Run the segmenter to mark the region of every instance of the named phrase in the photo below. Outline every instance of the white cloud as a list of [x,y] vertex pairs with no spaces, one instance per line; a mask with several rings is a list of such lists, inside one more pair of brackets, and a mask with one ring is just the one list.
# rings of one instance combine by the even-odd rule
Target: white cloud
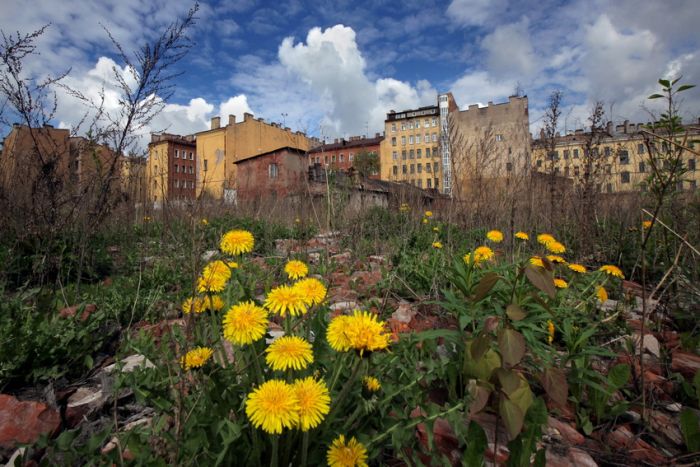
[[507,4],[507,0],[453,0],[447,10],[447,16],[457,23],[466,26],[478,26],[483,25],[492,20],[495,15],[503,11]]
[[450,87],[451,92],[460,108],[464,109],[470,105],[475,104],[486,105],[488,101],[500,102],[504,101],[507,96],[512,95],[517,85],[517,81],[510,79],[500,80],[496,79],[485,71],[481,70],[467,73],[454,82]]
[[529,21],[526,17],[521,21],[497,27],[481,41],[481,45],[486,53],[486,60],[489,71],[499,76],[513,76],[526,77],[531,75],[538,67],[538,60],[531,43],[529,31]]
[[253,113],[249,105],[245,94],[241,94],[230,98],[226,101],[221,103],[219,107],[219,115],[223,118],[227,118],[228,115],[234,115],[238,121],[242,121],[245,113]]

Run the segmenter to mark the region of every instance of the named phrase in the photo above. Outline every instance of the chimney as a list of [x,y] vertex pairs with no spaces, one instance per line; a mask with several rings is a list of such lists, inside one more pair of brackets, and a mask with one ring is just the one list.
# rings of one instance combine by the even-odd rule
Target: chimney
[[216,116],[218,117],[212,117],[211,120],[211,124],[210,129],[216,129],[220,128],[220,117]]
[[608,121],[606,125],[606,130],[608,134],[612,135],[613,133],[613,123],[612,121]]
[[492,106],[493,104],[493,102],[492,101],[488,101],[487,107],[488,106]]
[[380,133],[375,133],[375,138],[379,138],[380,137]]
[[545,132],[544,128],[541,128],[540,131],[540,139],[543,140],[545,139]]
[[245,113],[244,114],[244,121],[246,121],[253,118],[253,114],[247,112]]
[[228,125],[234,125],[236,122],[236,116],[231,114],[229,114],[228,117]]
[[624,126],[624,132],[626,135],[629,131],[629,120],[624,120],[623,124]]
[[476,108],[478,108],[478,104],[472,104],[468,106],[468,110],[478,109]]

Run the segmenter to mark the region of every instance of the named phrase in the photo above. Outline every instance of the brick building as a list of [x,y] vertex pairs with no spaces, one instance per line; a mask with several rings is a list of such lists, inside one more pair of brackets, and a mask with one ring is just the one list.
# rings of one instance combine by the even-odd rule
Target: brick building
[[236,196],[238,201],[250,202],[266,199],[278,199],[298,195],[305,189],[308,170],[306,151],[302,149],[287,146],[241,160],[235,162],[237,173],[237,185]]
[[148,146],[149,152],[146,177],[148,181],[147,191],[149,202],[159,203],[165,200],[192,199],[196,198],[196,172],[197,166],[196,143],[193,136],[182,136],[164,133],[151,135],[151,141]]
[[381,143],[384,138],[380,133],[376,133],[373,138],[368,138],[364,136],[353,136],[348,139],[335,139],[333,143],[329,143],[318,146],[310,150],[308,158],[309,166],[319,164],[323,167],[333,170],[339,170],[346,172],[352,167],[357,155],[363,153],[372,154],[378,158]]

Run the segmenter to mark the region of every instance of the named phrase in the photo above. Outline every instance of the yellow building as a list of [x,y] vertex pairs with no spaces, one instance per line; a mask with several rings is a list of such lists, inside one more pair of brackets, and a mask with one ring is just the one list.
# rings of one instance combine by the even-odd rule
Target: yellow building
[[237,122],[235,116],[229,115],[227,125],[222,127],[220,117],[212,117],[210,129],[196,134],[198,163],[197,176],[198,195],[203,193],[216,199],[224,198],[230,201],[235,199],[236,190],[241,182],[237,178],[237,169],[236,162],[285,147],[292,147],[307,151],[318,143],[301,132],[294,132],[276,123],[270,123],[254,118],[252,114],[245,113],[243,121]]
[[193,135],[185,136],[164,133],[151,135],[151,141],[148,146],[149,154],[146,166],[146,190],[147,200],[155,206],[161,206],[164,201],[179,199],[193,199],[195,195],[195,169],[197,161],[195,140]]
[[[420,188],[441,190],[445,193],[449,188],[449,171],[444,172],[445,133],[448,126],[442,122],[447,119],[447,112],[458,109],[450,93],[439,96],[437,105],[399,112],[390,111],[385,121],[385,137],[380,146],[380,179],[389,181],[406,182]],[[441,110],[441,98],[445,101],[444,111]]]
[[[553,173],[573,180],[575,187],[588,184],[600,192],[606,193],[644,191],[646,179],[650,174],[649,155],[643,131],[652,124],[631,124],[626,120],[623,124],[614,126],[611,121],[599,137],[593,137],[590,132],[579,130],[555,138],[555,149],[551,150],[551,143],[546,140],[542,131],[539,139],[533,141],[533,169],[538,172],[548,174]],[[680,190],[696,190],[700,179],[700,173],[697,169],[698,152],[700,151],[700,122],[684,126],[688,133],[687,146],[691,151],[682,152],[683,167],[687,168],[687,173],[676,188]],[[667,148],[669,143],[659,140],[654,143],[664,152]],[[680,134],[674,138],[679,145],[683,143],[684,134]]]

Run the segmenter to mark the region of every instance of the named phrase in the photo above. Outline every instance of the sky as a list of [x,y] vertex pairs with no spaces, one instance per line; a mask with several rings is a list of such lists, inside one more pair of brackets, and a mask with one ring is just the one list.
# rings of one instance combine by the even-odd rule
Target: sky
[[[195,45],[179,65],[175,90],[161,114],[143,131],[165,131],[186,135],[207,129],[212,116],[234,114],[240,119],[244,112],[324,138],[344,137],[383,131],[386,113],[435,104],[437,93],[452,92],[461,109],[470,105],[505,102],[516,90],[529,96],[531,131],[538,132],[549,96],[557,89],[564,93],[560,131],[582,128],[594,102],[602,101],[612,121],[651,121],[650,113],[660,110],[645,98],[658,90],[657,78],[683,76],[683,82],[700,84],[700,5],[697,0],[455,0],[435,3],[416,0],[392,1],[300,0],[268,2],[259,0],[202,1],[190,36]],[[38,42],[39,55],[28,60],[25,71],[34,78],[71,69],[64,83],[92,97],[104,87],[108,94],[108,110],[119,105],[110,71],[124,67],[103,28],[107,28],[126,50],[135,50],[180,15],[184,15],[193,2],[186,0],[120,0],[116,1],[52,0],[1,0],[0,28],[4,33],[27,32],[52,23]],[[85,113],[84,105],[60,91],[55,124],[70,128]],[[700,114],[700,91],[696,88],[684,94],[681,105],[684,121],[696,120]]]

